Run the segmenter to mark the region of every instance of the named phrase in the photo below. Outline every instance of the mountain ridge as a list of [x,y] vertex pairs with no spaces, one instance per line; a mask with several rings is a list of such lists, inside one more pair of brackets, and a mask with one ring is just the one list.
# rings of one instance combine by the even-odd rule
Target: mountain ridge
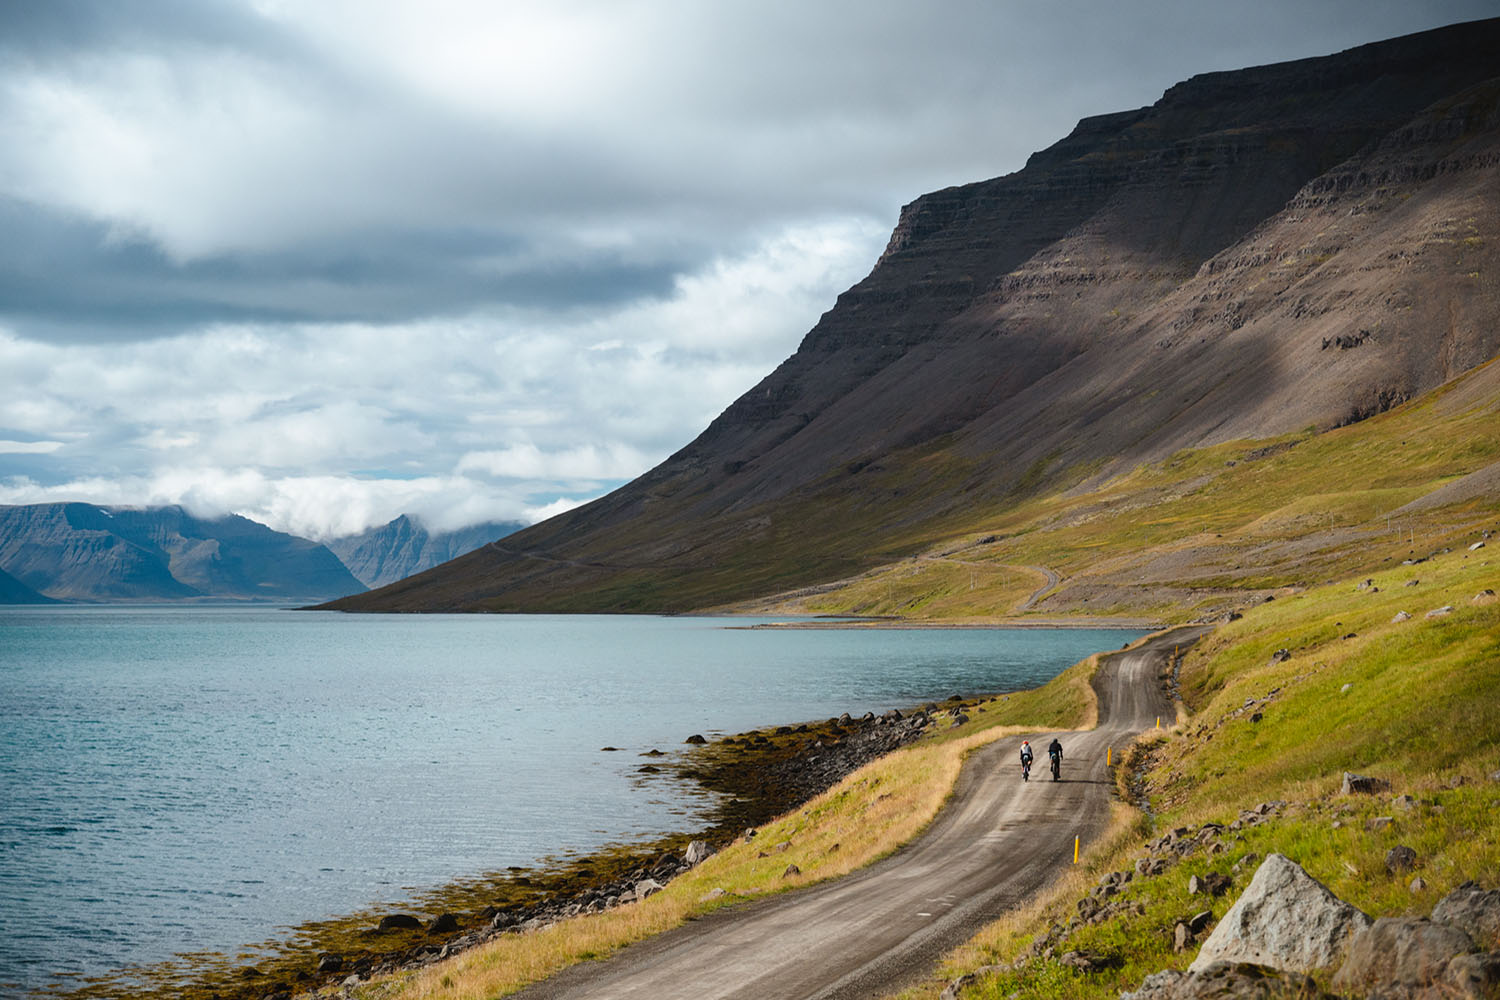
[[391,521],[357,534],[331,539],[324,543],[363,585],[372,588],[386,585],[455,558],[523,528],[522,522],[485,522],[446,532],[431,532],[419,520],[408,514],[402,514]]
[[794,354],[664,463],[612,494],[412,580],[332,605],[353,610],[683,610],[838,577],[913,551],[965,511],[996,508],[1047,491],[1086,489],[1130,468],[1190,448],[1357,422],[1429,391],[1500,352],[1494,241],[1500,171],[1500,88],[1491,54],[1500,47],[1500,19],[1444,28],[1313,59],[1196,76],[1169,89],[1154,106],[1091,117],[1013,174],[926,194],[906,206],[877,264],[821,317]]
[[32,591],[62,601],[323,600],[352,593],[363,588],[328,548],[309,540],[279,532],[237,515],[201,520],[178,506],[148,508],[106,507],[79,502],[0,506],[0,568]]

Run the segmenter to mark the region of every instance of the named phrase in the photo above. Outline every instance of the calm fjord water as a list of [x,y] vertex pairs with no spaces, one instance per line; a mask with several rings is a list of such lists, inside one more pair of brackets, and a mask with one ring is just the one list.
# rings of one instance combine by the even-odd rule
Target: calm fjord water
[[0,943],[0,994],[196,950],[232,950],[302,921],[401,900],[447,881],[610,843],[700,825],[705,798],[664,776],[641,778],[639,752],[678,749],[686,737],[905,706],[945,695],[1031,688],[1087,655],[1138,635],[1111,630],[746,630],[742,619],[549,616],[351,616],[238,607],[49,607],[0,610],[0,909],[8,925]]

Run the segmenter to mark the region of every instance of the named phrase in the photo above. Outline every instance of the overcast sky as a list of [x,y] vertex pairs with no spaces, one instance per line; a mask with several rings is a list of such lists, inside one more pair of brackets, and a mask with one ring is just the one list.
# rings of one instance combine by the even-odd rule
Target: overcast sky
[[604,493],[673,453],[790,352],[839,292],[868,273],[904,203],[929,190],[1011,172],[1086,116],[1149,104],[1190,74],[1316,55],[1443,24],[1500,14],[1500,0],[1385,0],[848,2],[345,0],[0,0],[0,504],[72,499],[118,504],[184,503],[202,513],[233,511],[313,538],[348,533],[410,511],[443,528],[488,519],[536,519]]

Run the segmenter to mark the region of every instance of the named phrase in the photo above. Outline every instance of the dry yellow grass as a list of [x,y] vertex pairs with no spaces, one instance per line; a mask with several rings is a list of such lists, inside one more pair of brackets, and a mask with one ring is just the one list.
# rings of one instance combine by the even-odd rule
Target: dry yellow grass
[[[972,751],[998,739],[1036,731],[1038,716],[1050,716],[1045,725],[1092,729],[1098,722],[1098,702],[1091,683],[1101,654],[1094,654],[1042,687],[976,706],[972,722],[876,760],[807,803],[759,829],[752,840],[740,840],[673,881],[664,890],[643,901],[601,913],[572,918],[526,934],[506,935],[432,967],[367,983],[354,994],[366,1000],[478,1000],[505,996],[577,962],[604,958],[630,944],[671,929],[698,915],[765,895],[833,879],[873,863],[914,838],[930,824],[953,791],[963,763]],[[801,874],[785,876],[792,864]]]
[[[798,809],[761,828],[752,840],[736,842],[644,901],[561,922],[530,933],[504,936],[427,969],[367,984],[355,995],[384,1000],[477,1000],[508,995],[573,963],[604,957],[633,942],[668,930],[695,916],[745,900],[842,876],[883,857],[924,830],[950,795],[966,755],[983,744],[1024,731],[1019,727],[994,726],[953,739],[922,743],[875,761]],[[796,865],[801,874],[784,877],[789,865]],[[725,890],[722,896],[707,898],[716,889]]]

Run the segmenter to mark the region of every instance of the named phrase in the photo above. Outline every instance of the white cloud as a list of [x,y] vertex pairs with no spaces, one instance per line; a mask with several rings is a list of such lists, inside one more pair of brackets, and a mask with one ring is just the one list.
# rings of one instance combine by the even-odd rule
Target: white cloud
[[4,440],[0,440],[0,454],[50,454],[65,446],[63,442],[55,441],[37,441],[27,442]]
[[488,519],[526,519],[573,507],[640,474],[681,446],[781,360],[842,288],[862,275],[885,237],[883,229],[855,220],[835,220],[779,232],[737,257],[713,261],[699,274],[683,276],[667,298],[574,316],[512,309],[403,324],[218,325],[168,339],[112,345],[48,345],[0,333],[0,434],[55,443],[8,450],[27,464],[0,459],[1,496],[11,502],[75,499],[111,504],[180,503],[200,512],[239,512],[278,528],[319,538],[346,533],[410,512],[446,528]]
[[526,443],[495,451],[467,453],[460,458],[456,468],[459,473],[481,472],[495,478],[595,481],[622,480],[632,478],[665,456],[650,456],[628,445],[583,445],[543,454],[534,444]]

